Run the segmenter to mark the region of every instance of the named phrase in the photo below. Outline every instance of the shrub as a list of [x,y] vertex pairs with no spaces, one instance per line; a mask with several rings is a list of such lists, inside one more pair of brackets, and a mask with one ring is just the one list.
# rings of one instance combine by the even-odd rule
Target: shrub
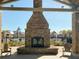
[[20,42],[16,41],[12,41],[8,42],[9,46],[20,46],[25,44],[25,42],[21,42],[20,40]]
[[51,46],[52,45],[59,46],[63,46],[64,44],[64,42],[62,41],[55,41],[54,40],[50,41]]
[[58,46],[63,46],[64,43],[61,41],[55,41],[55,44],[53,45]]

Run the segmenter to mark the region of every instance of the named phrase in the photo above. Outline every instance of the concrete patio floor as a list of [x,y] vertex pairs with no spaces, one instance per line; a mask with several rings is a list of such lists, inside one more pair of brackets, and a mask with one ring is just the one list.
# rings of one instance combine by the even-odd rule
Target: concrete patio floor
[[[74,59],[70,57],[71,56],[71,53],[70,52],[65,52],[65,56],[62,56],[62,49],[63,47],[56,47],[59,48],[58,53],[57,55],[17,55],[16,52],[18,47],[12,47],[12,55],[10,56],[9,55],[5,56],[6,54],[3,54],[3,56],[2,57],[0,57],[0,59]],[[62,56],[62,57],[61,57]],[[76,58],[77,59],[77,58]],[[79,58],[78,59],[79,59]]]

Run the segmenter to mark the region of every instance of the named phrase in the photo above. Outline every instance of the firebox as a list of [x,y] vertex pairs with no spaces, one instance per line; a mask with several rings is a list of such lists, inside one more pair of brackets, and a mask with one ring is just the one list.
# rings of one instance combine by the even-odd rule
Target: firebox
[[44,39],[45,38],[41,37],[36,36],[38,37],[33,37],[31,41],[31,46],[34,47],[44,47]]

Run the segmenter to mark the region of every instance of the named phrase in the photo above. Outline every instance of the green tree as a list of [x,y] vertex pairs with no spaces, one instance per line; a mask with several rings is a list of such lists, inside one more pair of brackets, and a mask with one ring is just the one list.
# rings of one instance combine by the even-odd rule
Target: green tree
[[66,37],[67,31],[65,30],[61,30],[59,33],[63,35],[64,39]]

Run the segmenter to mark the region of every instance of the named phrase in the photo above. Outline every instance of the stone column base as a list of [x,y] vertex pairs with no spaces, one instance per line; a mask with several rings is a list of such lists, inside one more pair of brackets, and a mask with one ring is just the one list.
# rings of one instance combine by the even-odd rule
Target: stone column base
[[79,59],[79,54],[71,53],[71,58],[75,59]]

